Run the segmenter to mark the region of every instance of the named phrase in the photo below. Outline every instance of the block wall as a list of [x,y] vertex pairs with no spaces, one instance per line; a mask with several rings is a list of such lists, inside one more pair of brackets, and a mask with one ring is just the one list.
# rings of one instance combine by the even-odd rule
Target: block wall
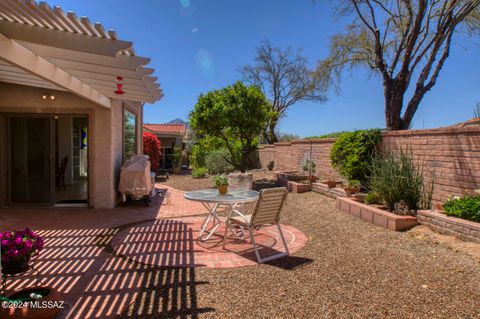
[[[442,202],[454,195],[474,194],[474,190],[480,188],[480,128],[477,124],[461,128],[453,127],[424,130],[397,131],[384,133],[381,149],[396,149],[409,147],[418,163],[424,163],[426,168],[434,174],[434,192],[433,196],[434,204]],[[275,161],[275,170],[282,171],[301,171],[302,162],[307,158],[311,158],[317,163],[317,174],[321,179],[335,177],[340,178],[330,164],[330,151],[335,139],[328,139],[282,143],[260,147],[259,152],[261,167],[266,168],[269,161]]]

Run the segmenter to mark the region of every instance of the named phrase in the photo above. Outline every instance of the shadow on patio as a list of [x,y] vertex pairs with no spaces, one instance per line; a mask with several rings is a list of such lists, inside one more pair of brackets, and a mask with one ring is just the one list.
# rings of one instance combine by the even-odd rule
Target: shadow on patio
[[[184,318],[189,317],[196,318],[199,313],[214,311],[210,308],[198,308],[196,286],[208,282],[196,282],[194,267],[180,268],[156,267],[117,256],[113,253],[108,244],[121,229],[116,226],[130,221],[129,226],[157,218],[162,215],[159,210],[173,211],[171,207],[162,206],[162,198],[155,198],[149,208],[134,204],[112,210],[62,209],[34,209],[0,210],[4,221],[1,229],[21,229],[27,226],[38,230],[39,234],[45,238],[45,248],[36,262],[36,267],[40,274],[40,280],[42,284],[55,287],[60,291],[62,299],[66,302],[66,307],[61,311],[60,318],[110,318],[120,316],[124,318],[152,318],[178,316]],[[191,256],[193,262],[193,240],[186,224],[178,224],[178,229],[183,229],[181,256]],[[35,284],[35,276],[24,276],[8,280],[8,290],[14,290]],[[185,212],[192,214],[195,209]]]

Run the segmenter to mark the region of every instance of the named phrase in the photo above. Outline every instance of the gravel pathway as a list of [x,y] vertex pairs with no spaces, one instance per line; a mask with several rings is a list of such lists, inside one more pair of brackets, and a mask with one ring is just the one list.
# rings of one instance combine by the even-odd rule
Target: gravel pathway
[[[480,318],[480,263],[478,259],[455,249],[451,249],[415,232],[399,233],[376,227],[335,209],[335,200],[312,193],[290,194],[282,221],[303,231],[309,238],[306,247],[292,257],[257,266],[234,269],[195,269],[195,281],[205,283],[196,285],[196,309],[210,309],[197,315],[201,318]],[[209,179],[192,180],[189,176],[172,176],[167,185],[186,190],[212,186]],[[255,173],[255,178],[264,177],[266,173]]]

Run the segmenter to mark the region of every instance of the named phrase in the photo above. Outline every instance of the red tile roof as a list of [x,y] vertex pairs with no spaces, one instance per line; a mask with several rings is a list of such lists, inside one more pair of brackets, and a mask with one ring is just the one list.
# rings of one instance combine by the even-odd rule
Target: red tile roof
[[177,134],[185,134],[186,130],[186,125],[184,124],[152,124],[146,123],[145,125],[144,123],[144,128],[152,132],[156,133]]

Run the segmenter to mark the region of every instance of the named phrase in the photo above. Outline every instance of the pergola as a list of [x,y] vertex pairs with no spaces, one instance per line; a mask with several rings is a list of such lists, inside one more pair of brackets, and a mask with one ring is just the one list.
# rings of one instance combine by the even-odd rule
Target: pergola
[[[111,107],[111,97],[130,101],[152,103],[163,98],[163,91],[156,82],[157,78],[151,75],[154,70],[145,67],[151,59],[136,56],[131,42],[119,40],[114,30],[107,30],[99,23],[93,23],[86,17],[79,17],[73,12],[65,12],[58,6],[53,8],[44,2],[37,3],[33,0],[0,0],[0,82],[4,82],[50,89],[69,91],[81,97],[107,108]],[[115,93],[119,79],[122,83],[124,94],[119,95]]]

